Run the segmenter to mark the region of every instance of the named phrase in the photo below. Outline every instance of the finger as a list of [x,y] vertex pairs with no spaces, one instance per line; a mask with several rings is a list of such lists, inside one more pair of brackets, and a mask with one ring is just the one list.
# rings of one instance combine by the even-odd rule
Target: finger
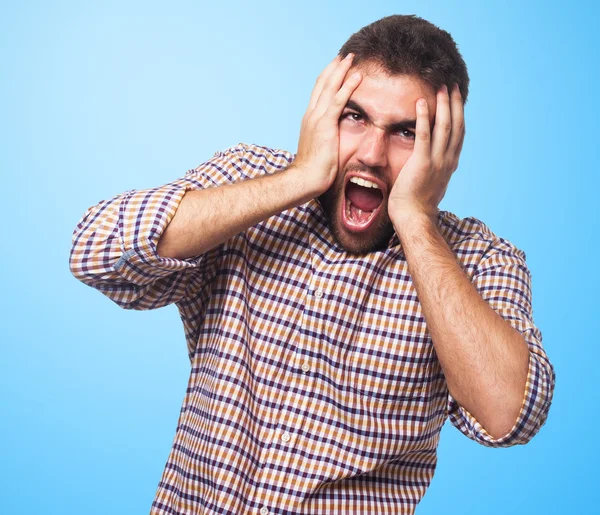
[[342,86],[334,97],[327,110],[325,115],[329,117],[336,122],[338,121],[344,108],[347,104],[349,99],[360,83],[362,79],[362,74],[359,72],[355,72],[346,78]]
[[428,105],[425,99],[418,99],[416,108],[417,118],[415,132],[415,143],[413,151],[418,157],[426,161],[430,160],[430,133],[429,110]]
[[456,168],[458,165],[458,163],[460,155],[461,154],[465,136],[467,131],[463,128],[462,134],[456,150],[455,151],[455,158]]
[[433,163],[441,164],[445,159],[453,127],[452,122],[448,89],[445,84],[437,91],[435,122],[433,132],[433,140],[431,146],[431,155]]
[[341,61],[342,60],[340,56],[336,56],[325,68],[318,77],[312,91],[310,100],[309,101],[308,112],[311,112],[314,108],[321,93],[324,84],[327,79],[332,72]]
[[353,58],[353,54],[348,54],[337,66],[329,76],[325,82],[323,88],[314,109],[315,116],[322,116],[328,108],[335,95],[340,89],[345,78],[351,66]]
[[458,161],[458,157],[462,148],[462,143],[464,139],[465,130],[464,117],[464,107],[461,94],[457,84],[456,83],[451,93],[450,102],[452,113],[452,132],[448,147],[448,153],[454,160]]

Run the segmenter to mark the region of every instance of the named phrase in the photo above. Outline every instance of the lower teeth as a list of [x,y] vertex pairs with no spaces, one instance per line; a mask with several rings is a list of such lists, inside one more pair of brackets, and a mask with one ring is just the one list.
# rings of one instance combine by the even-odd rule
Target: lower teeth
[[365,212],[359,208],[355,207],[356,219],[352,214],[352,206],[351,202],[347,201],[346,206],[346,213],[347,219],[355,224],[363,225],[370,221],[371,217],[372,217],[375,210],[369,212],[368,218],[360,222],[360,219]]

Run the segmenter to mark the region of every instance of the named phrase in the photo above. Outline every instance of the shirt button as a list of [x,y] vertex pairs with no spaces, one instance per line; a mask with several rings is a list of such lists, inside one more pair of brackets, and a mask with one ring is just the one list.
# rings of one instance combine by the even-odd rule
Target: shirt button
[[281,438],[284,442],[288,442],[291,438],[290,434],[288,432],[284,432],[283,434],[282,432]]
[[268,515],[269,513],[269,509],[266,507],[262,507],[260,510],[260,514],[263,515]]
[[321,289],[317,289],[314,294],[316,298],[320,298],[319,299],[323,297],[323,291]]
[[310,365],[308,363],[304,363],[301,368],[304,372],[308,372],[310,369]]

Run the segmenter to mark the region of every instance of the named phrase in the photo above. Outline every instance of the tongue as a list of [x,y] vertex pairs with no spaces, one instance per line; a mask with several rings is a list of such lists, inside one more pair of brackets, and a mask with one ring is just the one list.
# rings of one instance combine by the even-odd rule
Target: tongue
[[373,188],[366,188],[353,183],[348,183],[346,187],[346,196],[354,206],[364,211],[371,211],[377,208],[383,200],[381,190]]

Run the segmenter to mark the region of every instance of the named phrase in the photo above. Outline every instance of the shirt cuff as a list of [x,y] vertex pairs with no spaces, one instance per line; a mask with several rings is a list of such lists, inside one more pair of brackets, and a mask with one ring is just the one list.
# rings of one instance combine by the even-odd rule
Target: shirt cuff
[[119,211],[119,234],[123,254],[114,266],[114,270],[130,283],[141,286],[149,284],[160,278],[185,269],[198,267],[204,256],[198,256],[182,259],[158,256],[157,246],[161,236],[174,216],[181,201],[186,192],[195,189],[189,181],[182,180],[160,187],[142,190],[133,190],[126,192],[120,204]]
[[535,436],[546,421],[552,400],[555,378],[554,368],[548,363],[545,367],[534,352],[530,350],[529,357],[528,371],[524,395],[520,411],[517,420],[508,433],[501,437],[495,438],[490,435],[474,416],[461,406],[449,395],[449,401],[448,405],[449,415],[453,422],[465,435],[481,444],[492,447],[507,447],[520,444],[526,444]]

